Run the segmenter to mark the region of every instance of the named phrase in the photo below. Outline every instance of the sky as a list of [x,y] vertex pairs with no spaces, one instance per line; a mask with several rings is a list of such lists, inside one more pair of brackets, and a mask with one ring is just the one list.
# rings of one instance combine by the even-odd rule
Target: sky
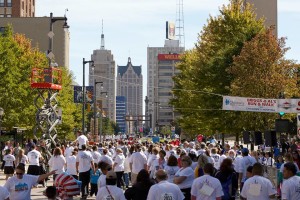
[[[147,47],[163,47],[165,38],[165,25],[166,21],[176,21],[177,0],[36,0],[36,17],[49,16],[51,11],[54,17],[64,16],[65,12],[68,19],[70,35],[70,68],[74,74],[77,82],[82,85],[82,59],[90,60],[93,50],[100,49],[102,25],[101,24],[102,18],[104,24],[105,48],[112,51],[116,65],[126,65],[130,56],[133,65],[142,65],[143,83],[143,96],[147,96]],[[194,47],[198,36],[210,15],[214,16],[219,15],[219,8],[224,4],[228,4],[230,0],[184,0],[184,9],[185,48],[190,49]],[[298,37],[300,30],[300,0],[278,0],[278,37],[287,37],[287,47],[291,48],[285,56],[289,59],[293,59],[300,63],[300,41]],[[88,67],[86,67],[86,85],[88,85]]]

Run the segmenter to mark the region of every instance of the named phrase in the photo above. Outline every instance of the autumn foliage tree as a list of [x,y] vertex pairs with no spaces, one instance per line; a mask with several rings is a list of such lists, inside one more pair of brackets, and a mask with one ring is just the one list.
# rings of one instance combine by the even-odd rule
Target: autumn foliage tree
[[[288,49],[285,46],[285,39],[283,38],[277,39],[273,34],[272,29],[269,29],[264,32],[257,34],[251,41],[245,42],[241,53],[233,58],[234,62],[228,71],[233,77],[230,87],[230,94],[233,96],[252,97],[263,98],[278,98],[279,92],[284,92],[286,98],[299,97],[299,89],[297,86],[297,70],[299,66],[293,60],[289,60],[284,57]],[[247,130],[266,130],[274,128],[274,120],[278,118],[277,114],[270,113],[241,112],[239,115],[239,119],[235,125],[242,129],[243,127]]]

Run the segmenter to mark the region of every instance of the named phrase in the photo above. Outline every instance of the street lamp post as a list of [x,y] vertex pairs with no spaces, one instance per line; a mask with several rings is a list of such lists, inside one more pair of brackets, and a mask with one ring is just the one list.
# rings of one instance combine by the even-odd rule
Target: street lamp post
[[[99,133],[99,139],[101,143],[102,130],[102,126],[103,128],[102,123],[102,118],[103,104],[100,112],[100,118]],[[105,94],[106,94],[106,98],[108,93],[109,92],[100,92],[100,95]]]
[[[67,19],[66,15],[63,17],[53,17],[53,13],[51,11],[50,16],[50,31],[48,37],[49,35],[49,43],[48,56],[51,52],[52,54],[53,43],[53,39],[54,33],[52,32],[53,30],[53,23],[55,23],[57,21],[64,21],[63,28],[67,28],[71,27],[67,24]],[[51,64],[52,58],[51,56],[47,57],[49,58],[49,67]]]
[[86,102],[85,81],[85,64],[90,63],[91,63],[93,66],[94,62],[93,60],[87,61],[86,62],[84,57],[83,60],[83,87],[82,85],[83,89],[83,99],[82,114],[82,132],[84,135],[85,131],[85,106]]
[[95,133],[97,133],[96,126],[96,110],[97,102],[96,104],[97,96],[97,91],[96,87],[98,83],[99,84],[100,82],[101,86],[101,90],[103,87],[103,82],[99,81],[96,81],[96,79],[94,79],[94,107],[93,111],[94,121],[94,136],[98,134]]

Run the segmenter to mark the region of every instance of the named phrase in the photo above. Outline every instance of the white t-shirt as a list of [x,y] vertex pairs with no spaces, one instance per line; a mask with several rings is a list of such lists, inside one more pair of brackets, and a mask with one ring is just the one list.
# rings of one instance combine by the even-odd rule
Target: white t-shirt
[[184,198],[184,196],[181,191],[179,187],[175,184],[171,183],[167,181],[160,181],[159,183],[152,186],[151,187],[148,194],[147,199],[148,200],[166,200],[164,199],[171,200],[183,200]]
[[5,162],[5,166],[13,166],[14,160],[15,162],[15,157],[11,154],[7,154],[9,155],[5,155],[3,158],[3,159]]
[[[200,177],[195,179],[193,182],[191,190],[191,195],[196,197],[196,200],[214,200],[218,197],[220,197],[224,195],[222,188],[222,186],[219,180],[211,176],[207,175],[204,175]],[[206,190],[209,193],[205,193]]]
[[269,196],[277,193],[274,186],[272,184],[267,178],[260,176],[255,175],[255,176],[252,177],[246,180],[243,187],[241,194],[241,196],[247,199],[248,200],[258,200],[256,199],[263,200],[269,200]]
[[170,166],[166,165],[164,169],[166,172],[168,176],[168,177],[167,181],[171,183],[173,183],[174,177],[176,173],[180,168],[177,166]]
[[10,195],[8,191],[5,187],[1,186],[0,187],[0,200],[4,200],[10,197],[8,196]]
[[[98,191],[96,198],[96,200],[126,200],[122,189],[121,189],[116,186],[109,185],[106,187],[101,187]],[[112,194],[112,198],[111,196]]]
[[67,147],[64,153],[64,155],[66,158],[72,155],[72,153],[74,149],[74,147],[72,146],[68,147]]
[[115,158],[115,161],[113,161],[117,164],[116,165],[114,169],[115,173],[116,172],[124,171],[124,166],[125,158],[122,152],[121,154],[117,154]]
[[219,161],[219,166],[221,166],[221,165],[223,161],[223,160],[227,158],[226,155],[224,155],[224,154],[220,156]]
[[23,155],[20,161],[17,165],[21,163],[26,164],[28,161],[28,157],[25,155]]
[[78,171],[81,172],[85,172],[89,171],[91,167],[91,163],[93,160],[91,153],[87,151],[79,151],[77,156],[76,157],[76,162],[79,162]]
[[205,155],[206,150],[204,149],[200,149],[199,151],[198,149],[198,153],[197,151],[198,155],[200,155],[204,154]]
[[130,167],[130,163],[129,165],[131,155],[129,155],[125,158],[124,165],[124,173],[128,173],[131,172]]
[[219,154],[211,154],[211,156],[209,156],[213,159],[214,163],[214,167],[217,169],[221,168],[220,167],[220,162],[219,164],[220,156]]
[[81,149],[83,144],[86,145],[88,141],[88,139],[85,135],[81,135],[77,137],[79,138],[75,139],[77,140],[79,145],[79,149]]
[[29,165],[35,165],[39,166],[39,159],[42,157],[40,152],[34,149],[35,150],[30,151],[27,155],[29,161]]
[[52,170],[58,170],[54,173],[56,174],[60,174],[64,172],[65,170],[66,159],[65,158],[63,155],[58,155],[60,156],[51,156],[50,160],[49,161],[49,165]]
[[156,176],[155,175],[157,170],[161,169],[165,169],[163,168],[167,165],[167,161],[165,160],[161,160],[158,158],[154,160],[153,161],[150,168],[151,174],[150,173],[150,178],[154,178],[155,180]]
[[242,160],[243,157],[241,155],[237,155],[237,156],[234,160],[233,162],[234,168],[235,171],[239,173],[243,173],[243,171],[239,172],[240,167]]
[[67,170],[66,170],[69,174],[73,175],[77,175],[76,166],[76,156],[74,155],[67,157],[66,161],[67,165]]
[[32,186],[36,185],[38,180],[38,177],[40,176],[36,176],[24,174],[22,179],[18,179],[17,176],[14,176],[8,179],[5,184],[4,187],[8,190],[10,194],[9,198],[12,200],[29,200],[31,199],[30,195]]
[[112,166],[113,165],[113,161],[111,157],[107,155],[102,155],[100,158],[99,162],[101,162],[101,161],[106,163]]
[[183,169],[183,168],[180,169],[176,172],[175,177],[182,176],[186,177],[186,178],[182,183],[178,184],[179,188],[182,189],[191,188],[192,184],[194,180],[194,171],[191,167],[187,167]]
[[102,187],[106,186],[106,175],[103,174],[102,173],[98,179],[97,183],[98,189]]
[[[284,164],[286,164],[286,161],[285,163],[281,165],[280,170],[281,174],[282,172],[283,174]],[[295,167],[296,165],[297,173],[299,172],[299,168],[297,164],[294,162]]]
[[99,163],[101,156],[101,154],[97,151],[92,151],[91,154],[93,158],[94,163]]
[[287,179],[286,179],[283,183],[281,191],[282,200],[299,200],[300,198],[300,177],[296,176],[294,176]]
[[159,156],[154,154],[150,154],[147,161],[147,166],[150,168],[153,161],[154,160],[159,158]]
[[130,158],[130,163],[132,163],[132,173],[137,174],[143,169],[144,169],[144,165],[148,164],[147,163],[146,157],[143,153],[139,152],[136,152],[132,154]]

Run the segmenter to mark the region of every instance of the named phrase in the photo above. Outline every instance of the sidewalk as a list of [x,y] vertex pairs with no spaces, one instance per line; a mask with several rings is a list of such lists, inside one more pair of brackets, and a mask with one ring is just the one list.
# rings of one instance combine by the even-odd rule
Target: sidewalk
[[[31,199],[34,200],[43,200],[48,199],[43,195],[43,191],[47,188],[42,187],[42,185],[38,185],[38,188],[32,188],[31,195]],[[0,185],[3,186],[4,186],[5,182],[6,182],[5,180],[5,176],[3,171],[0,171]],[[47,186],[51,186],[53,184],[52,177],[51,175],[49,182],[48,180],[47,182]],[[95,196],[93,197],[88,197],[87,200],[95,200]],[[74,197],[74,200],[80,200],[80,196],[76,196],[78,197]]]

